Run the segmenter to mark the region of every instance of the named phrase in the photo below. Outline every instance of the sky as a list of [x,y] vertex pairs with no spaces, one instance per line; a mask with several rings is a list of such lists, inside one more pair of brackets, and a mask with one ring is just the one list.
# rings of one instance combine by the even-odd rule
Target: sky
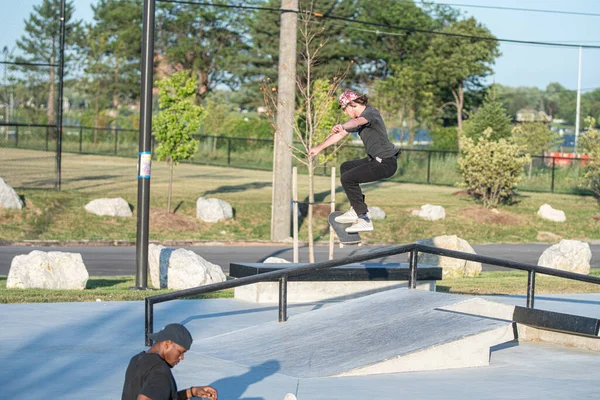
[[[433,0],[437,3],[509,7],[552,10],[598,14],[599,16],[588,16],[474,8],[468,7],[455,7],[464,12],[464,16],[473,16],[490,30],[497,38],[549,42],[567,42],[575,44],[600,46],[600,1],[595,0]],[[489,78],[488,82],[511,86],[522,86],[544,88],[551,82],[558,82],[567,88],[573,90],[577,88],[578,63],[578,49],[504,43],[500,43],[500,50],[502,54],[496,61],[494,68],[495,74]],[[24,32],[24,21],[33,10],[33,6],[41,3],[41,0],[0,0],[2,7],[2,22],[0,26],[0,52],[6,45],[9,51],[14,48],[16,41]],[[596,88],[600,88],[600,49],[583,49],[581,87],[584,92]],[[90,4],[95,4],[97,0],[73,0],[76,12],[76,18],[91,21],[93,16]]]

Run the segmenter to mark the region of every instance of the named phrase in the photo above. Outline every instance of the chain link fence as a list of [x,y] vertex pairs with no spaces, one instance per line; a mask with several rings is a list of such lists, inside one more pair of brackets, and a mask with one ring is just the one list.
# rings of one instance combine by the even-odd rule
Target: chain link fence
[[[14,187],[39,189],[54,187],[56,145],[53,125],[0,125],[0,132],[7,132],[0,140],[0,175]],[[271,170],[273,163],[273,140],[204,135],[194,135],[199,142],[198,149],[193,158],[184,162],[193,164],[264,170]],[[568,193],[581,193],[580,180],[584,173],[586,159],[570,155],[552,154],[548,156],[532,156],[532,163],[524,168],[519,189],[525,191]],[[136,158],[138,153],[138,130],[99,128],[80,126],[63,126],[63,153],[71,156],[90,155]],[[458,153],[451,151],[437,151],[421,149],[402,149],[398,162],[398,172],[390,180],[396,182],[453,186],[461,183],[462,179],[457,161]],[[363,145],[350,144],[342,147],[335,154],[333,160],[314,169],[317,175],[328,175],[332,166],[339,167],[343,161],[365,157]],[[298,167],[300,173],[307,173],[307,167],[294,159],[294,165]],[[78,173],[72,170],[71,175]],[[153,141],[152,154],[155,146]]]

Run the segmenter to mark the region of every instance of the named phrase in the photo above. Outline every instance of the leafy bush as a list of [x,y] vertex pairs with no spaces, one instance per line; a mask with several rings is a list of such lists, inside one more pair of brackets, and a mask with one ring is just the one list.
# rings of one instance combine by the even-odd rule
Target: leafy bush
[[589,117],[585,119],[589,127],[588,132],[581,138],[582,148],[589,158],[586,167],[586,172],[583,178],[583,183],[592,189],[597,197],[600,198],[600,130],[594,129],[596,119]]
[[521,147],[513,142],[511,138],[492,140],[493,132],[489,127],[484,132],[477,143],[471,138],[465,138],[462,154],[458,161],[466,185],[470,195],[482,201],[485,207],[493,208],[502,203],[510,203],[516,195],[516,187],[520,179],[520,175],[524,165],[529,163],[530,158],[528,154],[523,155]]

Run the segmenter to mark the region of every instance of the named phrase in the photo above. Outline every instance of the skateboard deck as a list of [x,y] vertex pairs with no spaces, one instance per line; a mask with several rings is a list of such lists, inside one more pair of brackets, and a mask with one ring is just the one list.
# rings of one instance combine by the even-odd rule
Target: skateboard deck
[[335,221],[336,217],[344,213],[337,211],[330,214],[328,219],[330,225],[334,230],[341,244],[347,245],[356,244],[360,244],[362,240],[359,233],[349,233],[345,231],[346,228],[351,226],[351,223],[340,223]]

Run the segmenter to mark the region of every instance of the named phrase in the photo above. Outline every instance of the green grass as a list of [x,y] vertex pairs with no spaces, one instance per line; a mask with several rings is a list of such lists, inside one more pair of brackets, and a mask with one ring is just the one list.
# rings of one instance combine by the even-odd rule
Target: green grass
[[[0,148],[0,170],[9,184],[17,188],[45,181],[49,190],[16,189],[27,205],[23,210],[0,210],[0,240],[9,241],[38,240],[79,241],[83,240],[136,241],[137,167],[135,158],[71,154],[63,154],[62,191],[54,190],[54,160],[50,153],[30,150]],[[363,235],[366,242],[376,244],[401,244],[441,235],[457,235],[473,244],[492,243],[518,243],[537,242],[538,232],[551,232],[566,239],[600,240],[600,222],[593,217],[600,214],[598,203],[592,196],[530,192],[521,192],[516,204],[502,207],[496,214],[484,208],[455,187],[402,183],[386,181],[363,185],[368,205],[381,207],[387,214],[386,220],[375,221],[375,231]],[[272,171],[205,166],[183,163],[176,167],[172,203],[173,214],[166,214],[168,167],[164,162],[153,162],[150,190],[150,239],[158,241],[177,240],[217,241],[268,241],[270,229]],[[233,205],[234,219],[216,223],[205,223],[196,218],[196,201],[200,196],[223,199]],[[102,217],[85,212],[83,208],[89,201],[102,197],[122,197],[133,207],[134,218]],[[447,219],[433,222],[420,219],[411,215],[411,211],[426,203],[444,206]],[[566,212],[567,223],[554,223],[537,217],[536,212],[544,202]],[[330,202],[330,177],[317,176],[315,180],[316,202]],[[314,218],[314,240],[328,241],[328,226],[325,214]],[[336,208],[343,210],[349,205],[337,178]],[[300,200],[305,201],[308,195],[307,175],[300,175],[298,189]],[[307,223],[301,216],[300,239],[307,240]]]
[[[7,276],[0,276],[0,304],[21,303],[44,303],[67,302],[86,302],[105,301],[136,301],[143,300],[148,296],[172,292],[174,290],[147,290],[143,291],[130,289],[136,285],[134,276],[108,277],[90,277],[85,290],[61,290],[39,289],[6,289]],[[233,290],[225,290],[198,296],[187,297],[190,299],[223,298],[233,298]]]
[[[526,295],[528,278],[526,271],[486,271],[481,273],[478,277],[470,278],[449,279],[438,281],[437,288],[437,292],[443,292],[459,294],[480,295]],[[536,295],[549,294],[590,293],[596,293],[600,292],[600,285],[539,274],[536,274],[536,282],[535,291]],[[600,277],[600,270],[592,269],[589,275],[592,276]]]
[[[154,290],[140,291],[131,289],[135,284],[134,276],[110,277],[90,277],[85,290],[14,289],[6,289],[7,276],[0,276],[0,304],[25,303],[81,302],[110,301],[142,301],[148,296],[171,292],[170,290]],[[464,278],[438,281],[437,291],[457,294],[478,295],[501,295],[512,294],[525,295],[527,286],[527,272],[515,271],[490,271],[482,272],[480,276],[473,278]],[[597,285],[559,278],[541,275],[536,276],[536,295],[599,292],[600,287]],[[233,289],[226,290],[187,298],[191,299],[222,298],[233,298]],[[591,276],[600,276],[600,271],[592,269]]]

